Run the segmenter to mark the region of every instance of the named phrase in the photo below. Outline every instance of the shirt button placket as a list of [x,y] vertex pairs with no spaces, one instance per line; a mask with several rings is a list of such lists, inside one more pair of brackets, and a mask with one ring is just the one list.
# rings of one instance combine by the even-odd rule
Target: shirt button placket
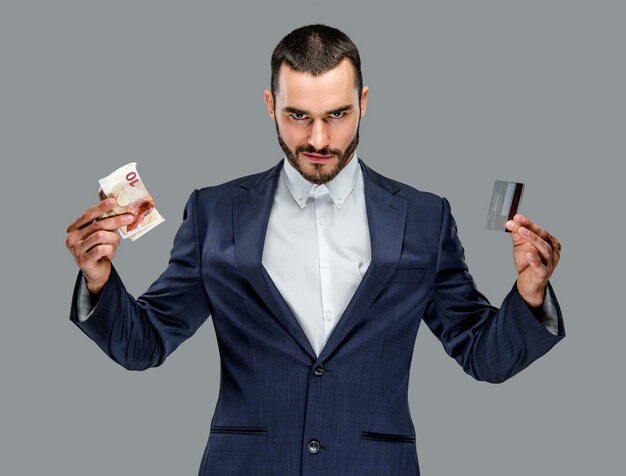
[[332,254],[330,238],[331,229],[328,228],[330,222],[328,221],[332,212],[333,203],[329,192],[325,186],[320,186],[315,191],[315,203],[316,225],[319,255],[321,300],[322,308],[321,321],[324,327],[324,340],[326,340],[330,332],[332,317],[328,320],[328,311],[333,308],[332,284],[332,265],[329,258],[332,258]]

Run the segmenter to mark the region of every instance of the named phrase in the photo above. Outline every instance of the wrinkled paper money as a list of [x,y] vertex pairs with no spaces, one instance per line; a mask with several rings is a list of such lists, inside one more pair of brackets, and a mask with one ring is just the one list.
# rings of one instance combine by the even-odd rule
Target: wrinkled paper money
[[164,221],[164,219],[155,208],[153,199],[147,190],[136,169],[136,163],[132,162],[116,170],[106,177],[99,180],[100,187],[98,194],[101,200],[114,197],[117,203],[113,209],[104,216],[112,216],[126,213],[130,213],[136,218],[132,223],[118,228],[118,232],[123,239],[129,238],[134,241]]

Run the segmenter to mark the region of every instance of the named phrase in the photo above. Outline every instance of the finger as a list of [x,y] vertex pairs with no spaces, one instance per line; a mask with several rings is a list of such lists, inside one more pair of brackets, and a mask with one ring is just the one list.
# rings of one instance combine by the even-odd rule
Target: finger
[[85,227],[77,231],[79,240],[85,240],[91,235],[99,231],[113,231],[125,225],[132,223],[135,219],[132,214],[128,213],[121,214],[93,221]]
[[[532,245],[543,259],[545,262],[549,262],[552,256],[552,248],[549,243],[525,226],[522,226],[518,221],[510,220],[506,222],[506,228],[518,236],[524,241]],[[515,241],[515,236],[512,237]]]
[[533,270],[538,278],[543,281],[547,279],[549,275],[549,271],[547,267],[541,261],[541,260],[537,254],[532,252],[527,252],[526,257],[530,266]]
[[559,260],[560,260],[561,248],[561,244],[555,236],[550,235],[552,243],[552,254],[551,269],[554,270],[558,264]]
[[549,263],[552,257],[553,250],[551,245],[547,241],[536,234],[532,231],[525,227],[521,227],[517,230],[522,239],[533,246],[541,258],[544,263]]
[[99,220],[95,220],[89,225],[83,228],[75,230],[67,234],[66,241],[66,247],[77,257],[83,250],[82,245],[90,236],[99,231],[113,231],[123,226],[133,222],[134,218],[131,214],[122,214],[111,217],[109,217]]
[[75,230],[80,229],[90,224],[94,220],[110,210],[115,206],[116,202],[114,198],[108,198],[108,199],[101,201],[97,204],[85,210],[81,216],[80,216],[68,226],[66,232],[68,233]]
[[101,244],[113,245],[115,247],[119,246],[120,238],[118,234],[113,231],[100,230],[92,234],[86,239],[81,242],[78,248],[77,256],[84,255],[82,256],[87,256],[92,249],[97,246]]
[[88,273],[92,270],[103,257],[107,258],[111,261],[116,253],[117,247],[115,244],[109,243],[98,243],[82,254],[79,254],[75,259],[78,266],[83,272]]
[[513,217],[513,221],[529,229],[537,235],[543,239],[549,236],[549,233],[543,228],[535,223],[527,217],[521,214],[517,214]]
[[110,244],[99,244],[94,247],[85,255],[85,259],[91,262],[96,262],[102,258],[106,258],[112,260],[114,256],[116,251],[116,247]]
[[510,220],[505,224],[506,228],[512,231],[519,229],[513,225],[516,224],[521,225],[531,230],[547,242],[555,252],[560,253],[562,249],[562,246],[559,240],[553,235],[543,228],[539,226],[523,215],[519,214],[516,214],[513,220]]
[[549,238],[552,243],[552,249],[560,254],[562,246],[559,240],[553,235],[549,233],[548,234]]

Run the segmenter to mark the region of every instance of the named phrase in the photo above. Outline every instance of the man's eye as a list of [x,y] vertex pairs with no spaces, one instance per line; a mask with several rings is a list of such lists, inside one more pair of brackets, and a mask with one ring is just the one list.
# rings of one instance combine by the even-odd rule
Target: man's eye
[[302,113],[292,113],[291,116],[293,119],[298,120],[302,120],[306,118],[306,115]]
[[337,119],[343,117],[345,115],[345,111],[341,111],[339,112],[335,112],[331,113],[331,117]]

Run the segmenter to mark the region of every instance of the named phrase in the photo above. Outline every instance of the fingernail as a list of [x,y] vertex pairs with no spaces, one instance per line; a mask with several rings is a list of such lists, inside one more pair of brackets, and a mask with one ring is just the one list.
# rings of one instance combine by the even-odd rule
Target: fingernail
[[524,236],[528,236],[529,234],[529,230],[523,227],[522,226],[519,230],[520,234],[522,234]]
[[505,227],[508,229],[512,229],[514,224],[515,223],[511,220],[509,220],[505,223]]
[[127,224],[132,222],[134,219],[134,217],[126,215],[127,216],[124,216],[122,221]]
[[535,257],[532,253],[528,253],[527,256],[527,257],[529,260],[534,262],[535,261]]

